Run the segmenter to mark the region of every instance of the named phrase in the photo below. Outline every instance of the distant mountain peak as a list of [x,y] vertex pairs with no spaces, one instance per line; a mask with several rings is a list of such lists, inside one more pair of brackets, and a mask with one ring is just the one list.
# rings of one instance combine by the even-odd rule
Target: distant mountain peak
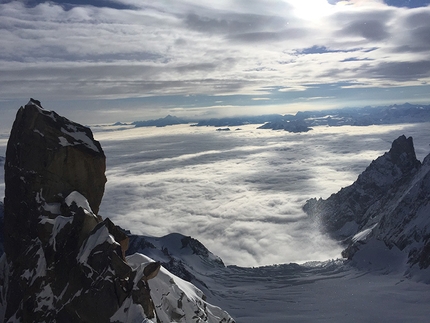
[[416,156],[414,147],[413,142],[413,138],[411,137],[405,138],[407,136],[403,135],[393,141],[391,148],[389,153],[394,164],[401,166],[406,162],[407,163],[413,162],[411,163],[416,163]]

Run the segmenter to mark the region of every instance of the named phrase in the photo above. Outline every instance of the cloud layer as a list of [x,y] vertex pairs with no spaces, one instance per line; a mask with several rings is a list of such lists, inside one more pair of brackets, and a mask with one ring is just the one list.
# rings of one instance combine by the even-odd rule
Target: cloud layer
[[370,162],[389,149],[393,140],[403,133],[414,137],[418,157],[422,159],[428,152],[428,144],[426,140],[430,134],[428,123],[412,127],[407,125],[393,126],[347,127],[319,127],[309,133],[291,134],[282,131],[258,130],[253,126],[245,126],[241,130],[226,132],[216,132],[214,128],[178,126],[163,128],[139,128],[121,131],[96,132],[95,137],[100,140],[107,156],[107,173],[108,181],[100,212],[102,216],[109,217],[118,224],[136,233],[159,236],[173,232],[177,232],[197,238],[228,264],[251,266],[325,259],[340,256],[340,247],[319,231],[318,225],[308,220],[301,209],[306,200],[313,197],[327,197],[341,188],[351,184]]
[[[118,0],[88,2],[84,5],[72,1],[75,5],[67,5],[61,2],[15,1],[0,3],[0,98],[7,100],[26,98],[31,95],[43,100],[106,100],[150,97],[182,96],[188,109],[211,105],[218,106],[213,99],[205,103],[193,100],[189,95],[218,96],[242,96],[243,102],[235,105],[243,105],[259,97],[269,98],[267,105],[286,105],[292,101],[301,102],[300,97],[313,98],[319,103],[332,104],[346,101],[338,94],[346,87],[358,89],[403,87],[405,100],[429,100],[427,84],[430,76],[430,7],[408,8],[395,8],[377,0],[328,2],[317,0],[300,1],[284,0],[257,1],[225,0],[205,4],[196,0],[165,1]],[[331,85],[331,95],[319,96],[312,90],[321,85]],[[364,100],[365,92],[358,92],[351,99]],[[421,98],[414,97],[409,91],[418,90]],[[156,108],[166,107],[168,100],[164,99]],[[390,96],[378,91],[380,99],[386,99]]]

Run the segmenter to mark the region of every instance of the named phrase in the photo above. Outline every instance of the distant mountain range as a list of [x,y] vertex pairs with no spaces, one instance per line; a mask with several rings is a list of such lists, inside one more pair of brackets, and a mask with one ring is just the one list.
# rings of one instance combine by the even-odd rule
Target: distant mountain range
[[162,127],[170,125],[185,124],[191,124],[191,126],[206,126],[221,127],[240,126],[250,124],[262,124],[261,129],[285,130],[291,132],[306,132],[312,130],[312,126],[340,126],[347,125],[362,126],[387,124],[410,123],[426,122],[430,121],[430,105],[417,105],[406,103],[397,106],[397,104],[386,106],[355,108],[346,108],[325,110],[297,112],[295,115],[284,115],[274,114],[255,116],[231,117],[206,119],[200,120],[181,118],[169,115],[163,118],[144,121],[136,121],[131,123],[137,127],[152,127],[150,126]]

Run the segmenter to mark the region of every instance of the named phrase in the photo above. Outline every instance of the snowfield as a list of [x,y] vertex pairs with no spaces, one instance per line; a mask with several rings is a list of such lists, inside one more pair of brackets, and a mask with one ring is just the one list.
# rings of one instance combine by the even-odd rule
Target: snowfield
[[397,274],[388,274],[383,271],[368,272],[356,269],[339,261],[335,261],[300,267],[293,265],[284,265],[254,268],[229,267],[223,275],[212,277],[219,294],[219,304],[210,299],[213,304],[219,305],[224,309],[238,322],[248,323],[267,322],[301,322],[312,323],[317,322],[336,323],[391,322],[389,323],[419,322],[424,323],[429,321],[430,309],[428,305],[430,301],[429,285],[423,283],[412,281]]

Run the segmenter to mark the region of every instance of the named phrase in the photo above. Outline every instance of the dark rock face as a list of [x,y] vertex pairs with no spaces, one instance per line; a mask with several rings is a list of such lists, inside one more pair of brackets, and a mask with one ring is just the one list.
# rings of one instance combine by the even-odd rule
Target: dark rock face
[[[430,207],[427,203],[430,199],[430,154],[422,163],[416,159],[412,139],[401,136],[393,142],[391,150],[377,159],[365,170],[351,186],[342,189],[325,200],[310,199],[303,208],[310,216],[320,221],[324,230],[333,237],[343,242],[346,247],[343,253],[344,257],[366,263],[387,261],[383,254],[396,254],[400,262],[407,262],[409,267],[424,269],[430,267]],[[375,247],[384,251],[376,257]]]
[[38,220],[37,216],[28,216],[37,209],[41,200],[47,203],[59,203],[73,191],[77,191],[87,198],[92,211],[97,214],[104,191],[105,179],[105,156],[99,143],[93,139],[90,129],[73,122],[53,112],[42,109],[37,100],[31,100],[26,106],[19,109],[11,133],[6,152],[5,175],[5,202],[6,234],[5,249],[8,256],[14,258],[23,252],[26,247],[27,240],[35,238]]
[[[94,140],[90,129],[60,116],[54,112],[44,110],[38,105],[31,101],[26,106],[19,109],[11,133],[6,152],[5,181],[9,183],[5,198],[12,199],[7,193],[13,193],[14,189],[26,192],[25,198],[34,198],[38,192],[47,203],[62,201],[71,191],[78,191],[87,198],[93,212],[97,213],[104,193],[104,188],[106,181],[105,173],[106,165],[104,153],[98,141]],[[36,190],[43,188],[43,193]]]
[[19,109],[7,147],[5,170],[5,202],[4,206],[5,250],[6,258],[0,270],[0,311],[5,321],[36,322],[108,322],[121,306],[125,310],[131,306],[123,305],[127,298],[132,305],[134,299],[138,300],[142,310],[137,316],[143,318],[155,318],[154,309],[147,286],[141,283],[141,276],[126,263],[124,253],[128,243],[128,237],[108,219],[103,221],[97,214],[104,190],[105,181],[105,156],[99,143],[95,141],[89,129],[43,109],[38,101],[32,99],[26,106]]

